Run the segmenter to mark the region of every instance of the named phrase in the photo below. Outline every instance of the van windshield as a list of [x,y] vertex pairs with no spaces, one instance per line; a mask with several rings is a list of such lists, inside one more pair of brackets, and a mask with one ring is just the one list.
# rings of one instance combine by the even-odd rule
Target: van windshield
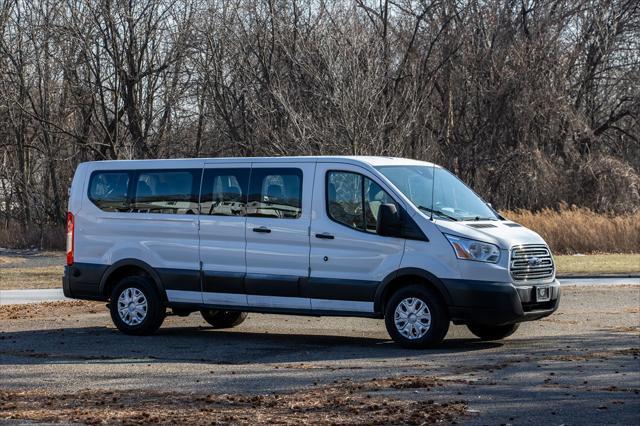
[[419,209],[437,218],[456,221],[479,220],[500,220],[495,212],[473,191],[454,175],[445,169],[438,167],[428,166],[380,166],[376,168],[387,178]]

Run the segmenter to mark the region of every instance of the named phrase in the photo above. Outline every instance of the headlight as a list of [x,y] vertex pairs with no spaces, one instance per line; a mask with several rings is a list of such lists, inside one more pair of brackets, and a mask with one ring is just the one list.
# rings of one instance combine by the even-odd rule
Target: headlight
[[456,255],[460,259],[496,263],[500,257],[500,251],[499,247],[493,244],[478,241],[444,234],[452,246]]

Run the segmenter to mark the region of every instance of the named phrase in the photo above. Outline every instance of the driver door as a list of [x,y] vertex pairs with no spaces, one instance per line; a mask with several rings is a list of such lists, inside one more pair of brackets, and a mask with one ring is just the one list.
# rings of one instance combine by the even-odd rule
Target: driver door
[[381,203],[396,203],[384,186],[360,167],[338,163],[318,163],[315,178],[313,205],[314,214],[310,231],[310,277],[307,287],[313,310],[373,312],[373,303],[376,289],[383,279],[398,268],[404,252],[405,240],[401,238],[379,236],[375,231],[377,214]]

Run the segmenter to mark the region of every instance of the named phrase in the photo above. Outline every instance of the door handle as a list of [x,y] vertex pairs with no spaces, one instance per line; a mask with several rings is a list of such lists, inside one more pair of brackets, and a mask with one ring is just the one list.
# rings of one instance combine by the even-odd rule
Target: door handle
[[334,239],[334,236],[328,233],[321,233],[319,234],[315,234],[316,238],[325,239]]
[[253,228],[253,232],[264,233],[271,233],[271,231],[269,228],[262,226],[261,227],[255,228]]

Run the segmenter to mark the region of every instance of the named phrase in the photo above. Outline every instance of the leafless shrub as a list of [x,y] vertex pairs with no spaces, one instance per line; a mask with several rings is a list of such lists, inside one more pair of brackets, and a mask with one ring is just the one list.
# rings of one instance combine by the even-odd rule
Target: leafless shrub
[[64,250],[66,242],[65,231],[63,227],[59,225],[47,225],[23,227],[15,223],[5,227],[0,227],[0,248],[23,249],[52,250]]

